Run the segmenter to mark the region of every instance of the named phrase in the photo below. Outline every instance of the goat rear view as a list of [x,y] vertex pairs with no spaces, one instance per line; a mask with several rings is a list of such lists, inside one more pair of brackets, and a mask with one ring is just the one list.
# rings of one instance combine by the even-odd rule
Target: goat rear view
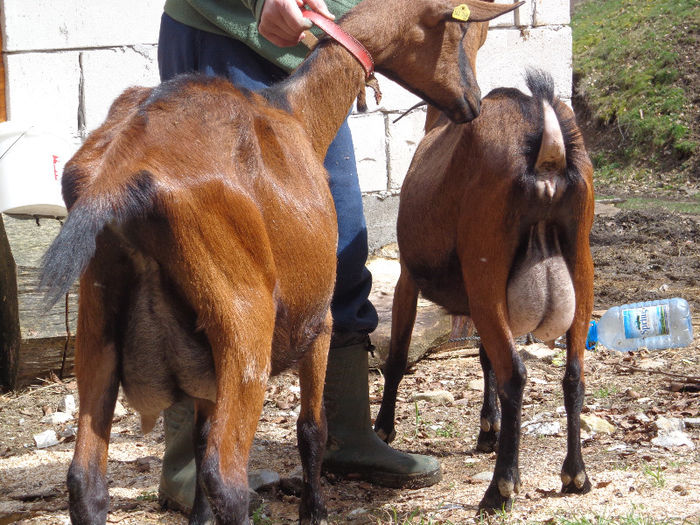
[[[300,68],[284,82],[256,94],[238,89],[225,79],[192,75],[178,77],[155,88],[132,88],[116,99],[104,124],[94,131],[66,167],[62,193],[70,212],[66,224],[46,255],[42,280],[53,303],[80,277],[80,292],[75,364],[80,399],[79,430],[68,478],[71,520],[75,523],[105,523],[109,500],[105,475],[112,416],[120,383],[148,431],[162,409],[185,397],[195,398],[197,487],[190,523],[248,523],[247,463],[269,376],[298,363],[302,405],[296,428],[304,475],[299,521],[314,524],[326,523],[325,502],[320,490],[320,468],[327,434],[322,398],[331,328],[330,305],[335,280],[337,227],[334,207],[322,158],[367,79],[364,67],[337,42],[323,38]],[[480,112],[480,93],[474,78],[473,61],[489,27],[487,21],[519,6],[467,0],[472,13],[467,24],[450,18],[458,0],[365,0],[341,19],[341,26],[363,44],[374,58],[376,68],[415,93],[423,94],[455,120],[467,122]]]
[[485,509],[509,508],[521,482],[518,465],[521,407],[527,372],[515,348],[514,338],[531,332],[551,344],[561,334],[567,334],[567,362],[563,385],[567,415],[568,447],[561,474],[563,492],[587,492],[591,488],[581,455],[579,418],[584,396],[583,360],[587,331],[593,304],[593,267],[589,244],[594,209],[592,167],[571,110],[553,95],[553,83],[548,74],[531,70],[526,78],[533,97],[514,89],[495,89],[482,102],[481,116],[467,124],[455,125],[430,107],[426,121],[426,135],[417,150],[402,188],[397,227],[401,272],[394,294],[390,353],[386,363],[384,397],[374,428],[386,442],[394,439],[394,411],[398,386],[404,373],[419,292],[456,316],[471,316],[481,338],[480,355],[485,385],[477,450],[498,452],[493,478],[479,506]]

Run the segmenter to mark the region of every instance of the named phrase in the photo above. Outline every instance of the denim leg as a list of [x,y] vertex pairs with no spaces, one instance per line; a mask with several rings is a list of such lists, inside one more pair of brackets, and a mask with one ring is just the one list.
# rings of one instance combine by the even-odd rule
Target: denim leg
[[342,125],[327,152],[324,164],[330,175],[330,187],[336,209],[339,233],[337,254],[338,260],[336,284],[331,308],[334,326],[334,331],[371,333],[378,325],[378,315],[369,298],[372,282],[371,274],[365,265],[368,254],[367,230],[363,210],[362,198],[357,171],[351,132],[347,120]]

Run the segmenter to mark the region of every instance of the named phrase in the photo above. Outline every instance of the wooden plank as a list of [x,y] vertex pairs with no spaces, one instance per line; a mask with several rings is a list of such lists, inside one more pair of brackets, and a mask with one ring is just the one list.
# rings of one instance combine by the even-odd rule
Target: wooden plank
[[[22,340],[20,352],[20,360],[13,389],[18,389],[38,382],[38,379],[47,377],[52,371],[59,377],[62,363],[65,344],[65,337],[61,338],[37,339]],[[74,346],[75,338],[71,336],[66,354],[64,377],[68,377],[73,374],[74,358]]]
[[[3,216],[4,231],[6,231],[9,248],[16,264],[11,273],[17,276],[14,285],[17,308],[19,347],[15,357],[14,380],[6,382],[6,388],[18,388],[36,382],[37,378],[45,377],[53,372],[59,376],[63,365],[64,376],[71,375],[73,366],[73,345],[77,322],[77,308],[78,288],[77,283],[73,286],[66,301],[61,301],[49,310],[45,308],[43,293],[38,287],[41,259],[46,250],[60,230],[60,222],[43,218],[38,224],[33,220],[22,220]],[[63,352],[67,350],[65,364],[63,360]],[[66,348],[66,339],[70,342]]]
[[8,390],[15,387],[20,351],[20,334],[16,274],[16,265],[10,249],[3,222],[0,220],[0,390]]
[[4,49],[2,39],[2,33],[0,30],[0,47],[3,51],[2,56],[0,60],[0,122],[6,121],[7,117],[6,107],[5,84],[5,78],[4,55]]

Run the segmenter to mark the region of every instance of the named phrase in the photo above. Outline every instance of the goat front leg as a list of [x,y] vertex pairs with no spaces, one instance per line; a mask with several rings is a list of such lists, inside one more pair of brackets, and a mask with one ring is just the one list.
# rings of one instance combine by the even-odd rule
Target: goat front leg
[[574,273],[574,287],[576,299],[576,309],[573,322],[567,333],[567,364],[563,381],[564,401],[567,414],[567,454],[561,469],[562,493],[588,493],[591,489],[591,484],[586,473],[581,451],[580,436],[580,415],[584,400],[585,387],[584,374],[584,359],[585,345],[593,304],[593,266],[588,243],[584,244],[575,258]]
[[418,293],[418,287],[405,266],[402,262],[400,276],[395,288],[392,309],[392,319],[390,349],[384,368],[384,389],[382,401],[374,426],[374,430],[383,441],[390,443],[395,437],[395,405],[399,385],[405,373],[411,336],[416,317]]
[[96,304],[88,300],[90,293],[89,289],[94,281],[83,279],[81,283],[81,295],[78,334],[76,342],[75,363],[80,403],[78,427],[74,456],[68,471],[67,482],[69,494],[69,510],[72,523],[76,525],[89,525],[105,524],[107,516],[109,501],[106,473],[108,448],[113,415],[119,387],[117,353],[113,343],[106,343],[102,336],[103,323],[97,314],[102,308],[91,310],[90,319],[86,319],[86,308],[92,308]]
[[483,373],[484,384],[483,403],[481,411],[480,426],[480,430],[477,441],[476,450],[484,452],[491,452],[496,450],[501,426],[501,415],[498,404],[497,393],[496,377],[483,345],[482,343],[479,348],[479,358]]
[[323,406],[323,395],[332,326],[332,319],[329,311],[326,318],[324,330],[316,339],[301,361],[299,367],[301,399],[301,409],[297,424],[298,446],[303,469],[303,491],[299,509],[300,523],[304,525],[325,525],[327,521],[327,512],[320,481],[322,463],[327,437],[327,430],[325,414]]

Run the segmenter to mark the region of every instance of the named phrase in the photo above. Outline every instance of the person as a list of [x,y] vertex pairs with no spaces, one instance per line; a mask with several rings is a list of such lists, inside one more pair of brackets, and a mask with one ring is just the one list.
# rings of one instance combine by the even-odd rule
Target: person
[[[371,348],[369,335],[378,325],[378,316],[369,299],[372,277],[366,266],[368,253],[367,234],[351,133],[346,119],[329,148],[324,164],[330,175],[329,182],[338,217],[337,280],[332,303],[333,330],[324,395],[329,437],[324,458],[324,469],[342,476],[352,474],[375,484],[396,487],[407,486],[416,487],[432,485],[440,479],[440,464],[432,457],[404,453],[394,450],[378,438],[371,427],[368,386],[368,352]],[[237,87],[257,91],[285,78],[299,64],[309,50],[300,42],[311,25],[301,14],[302,0],[166,0],[161,21],[158,49],[158,61],[161,80],[165,81],[181,73],[196,72],[227,77]],[[195,467],[193,453],[193,406],[191,401],[176,404],[165,412],[165,449],[159,493],[161,505],[187,511],[191,508],[195,485]],[[306,0],[309,7],[329,18],[342,15],[360,0],[328,0],[328,7],[323,0]]]

